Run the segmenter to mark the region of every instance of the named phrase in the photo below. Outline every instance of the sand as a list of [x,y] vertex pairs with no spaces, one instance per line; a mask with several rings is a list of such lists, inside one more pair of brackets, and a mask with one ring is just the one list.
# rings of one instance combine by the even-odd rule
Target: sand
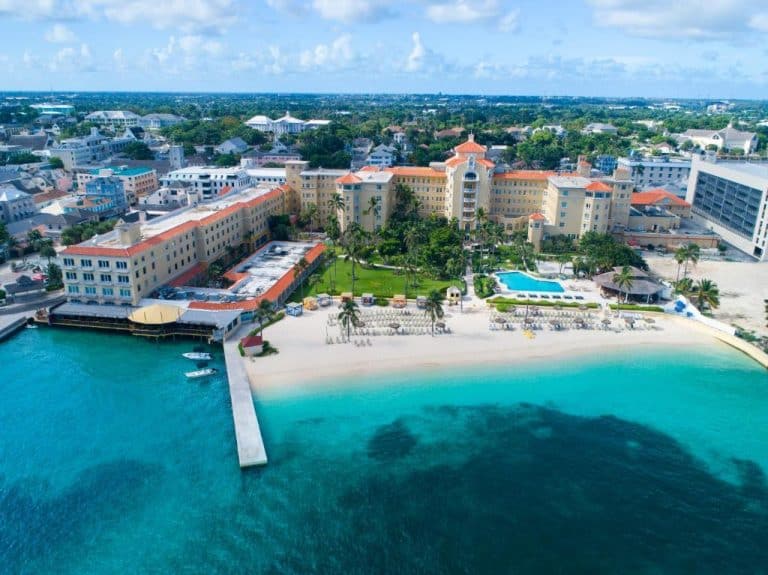
[[[768,298],[768,263],[711,261],[701,260],[695,267],[689,268],[689,276],[696,280],[704,277],[712,280],[719,286],[721,306],[712,313],[714,317],[722,322],[757,332],[761,335],[768,335],[767,320],[763,301]],[[672,256],[661,257],[645,257],[652,271],[665,279],[674,281],[677,273],[677,264]]]
[[[352,344],[326,344],[326,325],[328,313],[337,314],[337,309],[307,312],[300,318],[289,317],[266,329],[264,336],[271,344],[279,349],[279,354],[260,358],[248,358],[244,360],[253,391],[260,397],[287,388],[298,392],[329,384],[330,380],[346,379],[384,373],[478,365],[513,365],[528,361],[550,359],[556,361],[575,356],[604,355],[610,353],[631,353],[640,348],[669,348],[683,346],[720,345],[704,327],[689,320],[656,316],[656,330],[623,330],[619,332],[596,330],[577,330],[551,331],[547,328],[536,332],[535,338],[529,339],[518,329],[514,331],[489,331],[489,312],[477,302],[474,309],[447,311],[445,321],[451,329],[451,334],[424,335],[364,336],[352,339],[371,339],[372,346],[358,347]],[[328,333],[335,338],[340,334],[338,327],[330,327]],[[413,313],[422,313],[413,308]]]

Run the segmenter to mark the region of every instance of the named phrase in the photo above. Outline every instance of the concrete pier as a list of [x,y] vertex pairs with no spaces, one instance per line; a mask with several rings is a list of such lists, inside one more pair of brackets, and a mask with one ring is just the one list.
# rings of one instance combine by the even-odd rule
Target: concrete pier
[[244,359],[240,355],[238,348],[239,339],[247,333],[249,328],[244,326],[234,332],[223,345],[228,378],[239,463],[240,468],[267,464],[267,456],[254,406],[248,377],[243,364]]
[[25,326],[28,320],[28,315],[23,313],[21,314],[16,314],[9,316],[0,317],[0,341],[9,337]]

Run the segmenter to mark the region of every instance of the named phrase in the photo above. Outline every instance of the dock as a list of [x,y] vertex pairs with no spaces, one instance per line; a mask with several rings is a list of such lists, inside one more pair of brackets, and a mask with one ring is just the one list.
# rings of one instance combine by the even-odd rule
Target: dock
[[0,341],[1,341],[9,337],[24,327],[27,323],[30,315],[23,313],[0,317]]
[[267,464],[267,457],[253,401],[249,380],[244,365],[244,360],[240,355],[238,347],[240,337],[244,336],[248,328],[242,327],[230,336],[223,344],[231,402],[239,464],[241,468]]

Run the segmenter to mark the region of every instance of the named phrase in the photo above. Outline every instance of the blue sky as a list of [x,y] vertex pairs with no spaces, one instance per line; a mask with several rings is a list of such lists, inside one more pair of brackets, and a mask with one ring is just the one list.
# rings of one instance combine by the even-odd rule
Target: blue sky
[[768,0],[412,0],[405,3],[379,0],[0,0],[0,61],[5,89],[34,90],[210,91],[251,92],[431,92],[492,94],[736,98],[765,98],[768,77]]

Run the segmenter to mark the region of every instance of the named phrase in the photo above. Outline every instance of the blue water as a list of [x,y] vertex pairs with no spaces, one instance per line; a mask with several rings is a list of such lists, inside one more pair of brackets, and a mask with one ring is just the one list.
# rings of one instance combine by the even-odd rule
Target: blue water
[[527,291],[550,292],[561,293],[565,291],[559,282],[554,281],[542,280],[532,277],[522,272],[516,271],[500,272],[496,274],[499,279],[509,290],[516,291]]
[[42,329],[25,331],[0,346],[0,463],[0,573],[345,573],[764,573],[768,564],[768,374],[732,349],[716,347],[696,353],[647,352],[508,368],[442,372],[418,378],[405,374],[342,383],[315,393],[264,397],[256,403],[270,458],[268,467],[241,472],[237,466],[226,382],[221,376],[206,382],[188,382],[181,373],[192,364],[179,355],[192,347],[187,343],[151,343],[131,337]]

